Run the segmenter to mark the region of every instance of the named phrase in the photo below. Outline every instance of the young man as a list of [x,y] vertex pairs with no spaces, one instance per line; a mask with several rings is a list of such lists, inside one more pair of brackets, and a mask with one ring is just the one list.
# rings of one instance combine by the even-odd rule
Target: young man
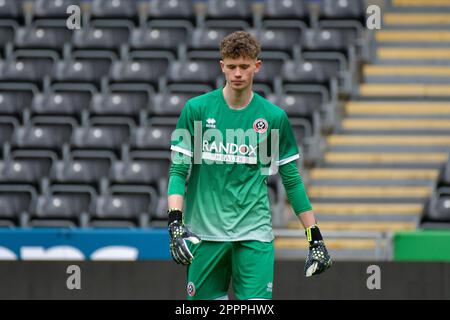
[[[225,87],[189,100],[182,112],[172,139],[173,163],[170,170],[168,192],[170,249],[173,258],[177,263],[188,266],[188,282],[187,289],[188,299],[226,299],[231,278],[237,299],[271,299],[274,269],[274,240],[267,186],[267,172],[279,170],[288,198],[305,229],[310,247],[305,269],[305,276],[317,275],[330,267],[331,261],[315,219],[296,164],[299,152],[287,115],[283,110],[252,91],[254,77],[263,65],[259,59],[260,45],[256,39],[246,32],[241,31],[233,33],[222,40],[220,47],[222,59],[220,65],[226,79]],[[182,212],[186,195],[186,211]],[[188,188],[185,196],[185,184],[188,179]],[[265,157],[268,149],[270,144],[270,154]]]

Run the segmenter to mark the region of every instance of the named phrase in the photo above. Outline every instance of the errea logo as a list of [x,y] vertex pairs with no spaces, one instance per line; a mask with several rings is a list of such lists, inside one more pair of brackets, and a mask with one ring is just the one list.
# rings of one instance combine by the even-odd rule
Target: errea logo
[[206,126],[207,128],[211,128],[215,129],[216,128],[215,123],[216,125],[216,120],[212,118],[209,118],[205,121],[207,122]]

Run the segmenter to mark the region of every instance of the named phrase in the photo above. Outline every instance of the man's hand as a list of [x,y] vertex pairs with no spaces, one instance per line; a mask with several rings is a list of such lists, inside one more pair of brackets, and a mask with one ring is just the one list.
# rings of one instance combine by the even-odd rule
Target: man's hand
[[181,212],[177,212],[171,217],[169,213],[169,228],[170,244],[170,251],[173,259],[179,264],[186,265],[186,266],[191,264],[194,257],[187,246],[186,239],[194,244],[200,243],[201,239],[189,230],[182,222],[182,216]]
[[331,267],[332,261],[319,230],[318,226],[314,226],[306,229],[306,233],[308,240],[310,244],[304,270],[306,277],[310,277],[314,275],[318,275],[326,270]]

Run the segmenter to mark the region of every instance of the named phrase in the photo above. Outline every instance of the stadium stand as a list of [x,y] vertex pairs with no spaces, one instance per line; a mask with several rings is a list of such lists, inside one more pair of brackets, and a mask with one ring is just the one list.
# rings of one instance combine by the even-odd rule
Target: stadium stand
[[[385,1],[385,28],[373,34],[364,28],[366,3],[359,0],[284,0],[219,0],[194,1],[190,0],[37,0],[33,1],[1,0],[0,8],[0,224],[6,227],[143,227],[164,225],[168,168],[170,163],[170,135],[187,99],[224,85],[218,62],[218,43],[225,35],[236,30],[248,30],[262,42],[264,67],[255,79],[255,90],[287,111],[302,151],[301,171],[322,228],[332,236],[330,247],[348,257],[369,257],[378,247],[377,240],[392,231],[414,229],[423,211],[422,222],[448,219],[450,164],[439,174],[438,169],[448,160],[449,144],[448,100],[450,71],[448,67],[448,14],[419,13],[395,0]],[[298,221],[293,219],[279,178],[271,177],[268,182],[275,228],[298,227]],[[83,9],[82,29],[72,31],[65,28],[66,7],[76,4]],[[276,247],[287,254],[294,250],[305,252],[306,246],[282,231]],[[428,10],[424,1],[419,10]]]

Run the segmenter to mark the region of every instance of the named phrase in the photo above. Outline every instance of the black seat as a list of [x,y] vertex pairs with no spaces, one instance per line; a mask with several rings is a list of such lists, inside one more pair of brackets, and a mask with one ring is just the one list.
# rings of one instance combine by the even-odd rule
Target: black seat
[[[112,24],[108,25],[97,23],[88,28],[74,31],[72,41],[74,48],[79,49],[101,49],[114,50],[118,53],[122,45],[127,43],[130,33],[129,27],[118,24]],[[115,1],[124,1],[122,0],[112,0]],[[111,3],[111,0],[107,1]]]
[[33,114],[44,115],[59,115],[76,116],[79,118],[83,110],[87,110],[91,101],[92,93],[90,90],[83,90],[83,88],[79,88],[75,90],[64,89],[62,88],[37,94],[36,94],[33,99],[31,110]]
[[97,199],[94,212],[91,216],[90,223],[90,227],[145,227],[147,226],[156,201],[156,193],[151,187],[135,187],[115,186],[111,188],[110,194],[101,195]]
[[92,114],[96,115],[123,116],[132,116],[137,118],[141,110],[148,110],[149,98],[147,93],[143,91],[114,91],[112,92],[94,94],[90,108]]
[[144,28],[137,28],[133,30],[129,39],[129,45],[132,50],[168,50],[174,54],[177,54],[179,45],[187,42],[189,32],[187,28],[181,25],[176,24],[174,25],[163,25],[159,26],[157,25]]
[[273,19],[281,20],[290,19],[306,19],[307,15],[307,11],[304,0],[282,0],[284,1],[276,0],[265,0],[265,8],[263,18],[264,20]]
[[18,48],[25,49],[47,49],[56,50],[62,53],[62,49],[65,43],[70,42],[71,36],[71,32],[67,28],[64,23],[58,24],[37,25],[26,27],[22,27],[18,29],[15,35],[14,45]]
[[21,226],[21,218],[24,214],[29,213],[34,202],[36,198],[36,192],[33,188],[29,186],[11,185],[0,185],[0,227],[12,227]]
[[208,0],[208,6],[206,18],[209,19],[224,19],[243,20],[251,22],[253,17],[252,14],[251,1],[245,0],[237,1],[239,0]]
[[168,151],[170,150],[171,140],[172,133],[175,128],[175,125],[153,125],[149,127],[140,127],[136,128],[135,132],[132,138],[131,146],[135,149],[144,149],[155,150]]
[[83,214],[88,215],[91,207],[91,193],[75,192],[55,192],[50,194],[39,196],[36,205],[34,212],[30,215],[29,224],[30,227],[77,227],[81,226],[81,217]]
[[87,149],[120,150],[121,146],[129,141],[130,127],[125,124],[92,124],[91,126],[75,128],[72,138],[72,143],[75,148]]
[[0,83],[0,115],[12,115],[18,117],[20,117],[23,111],[30,108],[31,106],[34,92],[33,88],[27,87],[21,87],[19,86],[15,87],[11,86],[7,87],[2,87]]
[[149,13],[149,17],[151,20],[156,19],[185,19],[194,22],[195,18],[194,0],[150,0]]
[[70,142],[75,123],[72,118],[57,117],[53,118],[41,117],[32,118],[32,122],[28,125],[22,126],[16,129],[15,133],[12,139],[12,146],[16,148],[45,149],[60,150],[64,144]]
[[52,165],[53,159],[45,157],[18,157],[10,158],[0,162],[0,178],[3,183],[29,184],[36,185],[40,182],[41,179],[48,176]]
[[124,19],[137,20],[137,14],[138,16],[137,7],[137,2],[133,0],[92,0],[92,14],[93,18],[102,18],[112,19],[117,18]]
[[36,0],[33,7],[34,11],[33,14],[35,19],[67,19],[68,15],[67,8],[72,5],[80,5],[82,0]]
[[94,152],[90,153],[74,151],[73,155],[68,159],[64,159],[56,162],[52,168],[51,177],[52,180],[58,183],[67,183],[90,184],[96,186],[98,186],[102,178],[108,178],[113,161],[113,157],[108,155],[103,156],[100,152],[96,153]]
[[320,12],[320,19],[351,19],[362,20],[365,15],[365,11],[364,2],[359,0],[322,0],[322,4]]

